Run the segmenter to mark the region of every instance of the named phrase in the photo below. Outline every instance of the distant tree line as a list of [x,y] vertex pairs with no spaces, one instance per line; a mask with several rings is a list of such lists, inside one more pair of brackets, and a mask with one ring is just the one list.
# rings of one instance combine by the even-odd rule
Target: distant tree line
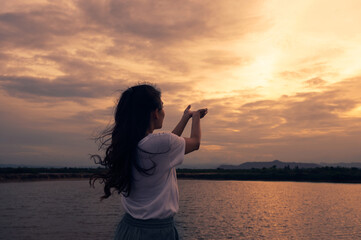
[[27,167],[19,167],[15,168],[9,167],[5,167],[7,168],[0,168],[0,174],[13,173],[85,173],[83,172],[90,173],[95,173],[103,170],[105,168],[99,168],[101,167],[95,168],[70,168],[66,167],[60,168],[49,168],[41,167],[37,168]]
[[[270,168],[254,169],[237,169],[233,170],[217,169],[177,169],[177,174],[179,178],[184,179],[224,180],[252,180],[275,181],[300,181],[323,182],[356,183],[361,183],[361,168],[355,168],[331,167],[309,168],[291,168],[287,166],[283,168],[277,168],[274,166]],[[21,167],[17,168],[0,168],[0,182],[38,180],[51,180],[77,178],[89,178],[93,173],[97,173],[106,170],[103,168],[28,168]]]
[[324,182],[333,182],[356,183],[361,183],[361,169],[357,168],[330,167],[310,168],[291,168],[287,166],[283,168],[277,168],[274,166],[269,168],[236,169],[229,170],[223,169],[178,169],[177,171],[179,178],[191,178],[213,180],[253,180],[276,181],[301,181]]
[[23,181],[46,180],[50,180],[73,179],[84,179],[89,178],[92,174],[105,170],[102,168],[66,168],[68,167],[60,168],[35,168],[23,167],[13,168],[8,167],[4,168],[0,168],[0,182]]

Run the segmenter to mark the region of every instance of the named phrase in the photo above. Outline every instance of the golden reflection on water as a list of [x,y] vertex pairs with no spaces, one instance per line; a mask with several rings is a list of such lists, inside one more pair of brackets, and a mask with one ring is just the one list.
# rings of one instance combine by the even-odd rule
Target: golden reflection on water
[[[176,218],[176,226],[183,240],[203,239],[207,240],[218,239],[308,239],[361,239],[361,184],[306,183],[288,182],[216,181],[179,180],[180,208]],[[96,239],[112,239],[115,228],[124,213],[120,203],[120,196],[113,196],[105,202],[100,202],[99,197],[103,193],[100,185],[93,189],[89,187],[88,181],[47,181],[43,182],[10,183],[0,184],[0,239],[55,239],[77,239],[81,240]]]
[[180,180],[180,187],[181,201],[180,212],[176,218],[180,221],[179,226],[186,239],[199,239],[191,237],[198,236],[202,239],[352,239],[356,236],[361,237],[361,222],[359,216],[361,216],[361,205],[359,199],[361,199],[361,186],[356,184],[305,183],[289,182],[270,182],[212,181],[192,181]]

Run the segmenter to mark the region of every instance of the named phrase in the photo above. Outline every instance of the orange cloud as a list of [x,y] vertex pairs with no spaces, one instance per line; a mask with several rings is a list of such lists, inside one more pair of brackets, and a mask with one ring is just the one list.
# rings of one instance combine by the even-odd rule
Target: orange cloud
[[[187,157],[186,164],[214,166],[221,163],[239,163],[243,161],[280,159],[290,161],[357,161],[361,155],[355,142],[360,142],[358,131],[361,114],[360,89],[360,67],[358,61],[361,50],[360,44],[358,2],[327,3],[310,1],[295,2],[285,5],[278,0],[264,1],[168,1],[156,3],[140,0],[135,1],[91,0],[49,2],[16,0],[4,3],[0,13],[0,144],[0,162],[62,165],[67,164],[90,165],[86,154],[94,152],[96,147],[89,138],[111,121],[113,106],[121,90],[136,83],[146,81],[156,83],[161,89],[166,112],[164,130],[170,131],[187,105],[192,103],[192,108],[209,107],[209,113],[202,126],[204,143],[200,151]],[[62,158],[61,151],[68,152]]]

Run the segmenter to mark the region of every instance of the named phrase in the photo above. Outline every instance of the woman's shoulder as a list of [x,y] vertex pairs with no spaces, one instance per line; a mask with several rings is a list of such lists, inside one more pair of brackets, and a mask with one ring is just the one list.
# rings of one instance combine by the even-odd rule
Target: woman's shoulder
[[142,149],[146,151],[155,153],[162,152],[168,152],[171,147],[172,143],[171,137],[171,133],[163,132],[159,132],[161,133],[153,133],[149,134],[139,142],[138,146]]
[[150,141],[154,141],[165,144],[172,145],[175,143],[183,140],[183,138],[176,135],[170,132],[161,132],[159,133],[149,134],[149,139]]
[[157,132],[159,133],[154,133],[147,135],[151,138],[161,138],[159,139],[165,138],[169,138],[172,133],[166,132]]
[[161,132],[159,133],[152,133],[147,135],[141,142],[151,142],[159,144],[166,144],[168,145],[170,143],[171,133],[165,132]]

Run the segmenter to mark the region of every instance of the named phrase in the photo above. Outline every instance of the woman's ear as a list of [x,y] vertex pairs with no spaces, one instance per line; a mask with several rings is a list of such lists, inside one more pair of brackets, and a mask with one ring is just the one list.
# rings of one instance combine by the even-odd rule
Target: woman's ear
[[151,118],[157,120],[159,119],[159,112],[157,108],[156,110],[152,111],[151,114]]

